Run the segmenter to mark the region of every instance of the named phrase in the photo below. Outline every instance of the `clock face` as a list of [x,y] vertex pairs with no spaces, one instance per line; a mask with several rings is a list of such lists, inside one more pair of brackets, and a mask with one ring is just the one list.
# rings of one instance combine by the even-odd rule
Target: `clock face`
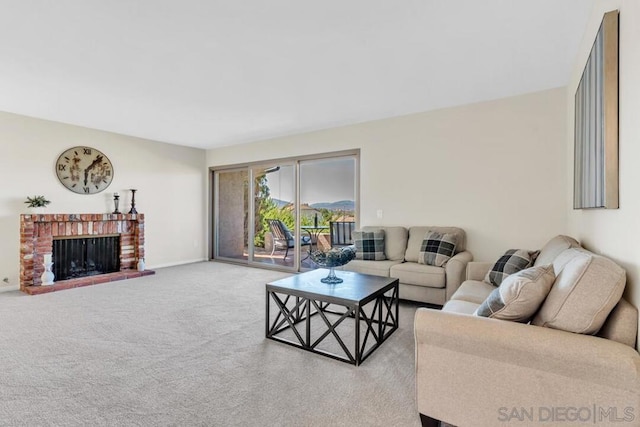
[[79,146],[68,149],[60,155],[56,163],[56,173],[60,181],[65,187],[74,192],[80,194],[93,194],[101,192],[109,186],[113,178],[113,167],[109,159],[100,151],[90,147]]

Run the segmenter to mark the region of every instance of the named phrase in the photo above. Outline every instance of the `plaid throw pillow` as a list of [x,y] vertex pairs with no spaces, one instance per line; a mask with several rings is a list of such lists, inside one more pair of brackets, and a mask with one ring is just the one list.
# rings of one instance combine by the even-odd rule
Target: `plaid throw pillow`
[[384,230],[366,231],[361,231],[357,230],[352,232],[352,237],[353,237],[356,249],[356,259],[363,260],[373,260],[378,261],[387,259],[384,252],[384,241],[385,235]]
[[484,281],[498,287],[506,277],[521,270],[531,267],[540,251],[529,251],[518,249],[510,249],[502,256],[499,259],[485,276]]
[[475,311],[473,315],[525,323],[529,321],[538,310],[547,296],[555,279],[553,264],[543,266],[531,267],[508,276],[487,298]]
[[455,254],[455,250],[457,243],[457,239],[456,235],[448,233],[442,233],[434,231],[428,231],[425,235],[422,243],[418,260],[418,264],[423,264],[441,267],[445,265],[450,258]]

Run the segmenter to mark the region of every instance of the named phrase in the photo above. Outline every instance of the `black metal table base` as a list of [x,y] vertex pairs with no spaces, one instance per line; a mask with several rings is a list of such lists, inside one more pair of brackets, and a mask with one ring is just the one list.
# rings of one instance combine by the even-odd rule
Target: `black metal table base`
[[[366,304],[360,305],[356,303],[348,305],[327,302],[270,290],[266,290],[266,337],[293,346],[358,366],[398,328],[398,282],[387,291],[382,293]],[[346,319],[354,319],[354,345],[347,345],[337,329]],[[318,348],[330,336],[334,338],[344,354],[337,354]],[[312,319],[318,319],[320,329],[318,338],[312,339]],[[294,333],[295,339],[290,339],[279,335],[288,330]],[[270,308],[273,302],[276,308],[274,320],[270,318]],[[333,305],[345,309],[339,311],[331,310]],[[361,332],[361,321],[366,325]],[[318,324],[314,330],[318,334]]]

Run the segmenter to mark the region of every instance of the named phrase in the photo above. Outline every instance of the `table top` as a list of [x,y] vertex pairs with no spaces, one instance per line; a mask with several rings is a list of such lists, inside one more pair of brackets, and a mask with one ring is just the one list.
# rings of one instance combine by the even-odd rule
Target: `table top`
[[267,291],[281,291],[287,294],[329,302],[355,304],[361,304],[370,301],[378,295],[387,291],[397,284],[398,279],[387,277],[368,275],[346,271],[335,271],[336,275],[344,281],[341,283],[332,285],[323,283],[319,280],[328,275],[328,269],[318,269],[295,275],[282,279],[267,283],[266,287]]
[[320,225],[316,226],[310,225],[312,226],[300,226],[301,229],[306,230],[318,230],[329,229],[329,226],[327,225]]

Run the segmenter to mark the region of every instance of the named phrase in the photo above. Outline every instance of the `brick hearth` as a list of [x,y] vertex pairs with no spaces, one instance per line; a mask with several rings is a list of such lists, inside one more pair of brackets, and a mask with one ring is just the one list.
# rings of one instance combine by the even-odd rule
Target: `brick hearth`
[[[20,216],[20,290],[30,294],[36,294],[136,277],[155,273],[151,269],[140,273],[136,271],[137,260],[144,258],[144,214],[28,214]],[[41,286],[41,276],[44,271],[44,254],[52,254],[54,237],[85,237],[118,234],[120,238],[120,272],[90,276],[55,282],[54,285]]]

